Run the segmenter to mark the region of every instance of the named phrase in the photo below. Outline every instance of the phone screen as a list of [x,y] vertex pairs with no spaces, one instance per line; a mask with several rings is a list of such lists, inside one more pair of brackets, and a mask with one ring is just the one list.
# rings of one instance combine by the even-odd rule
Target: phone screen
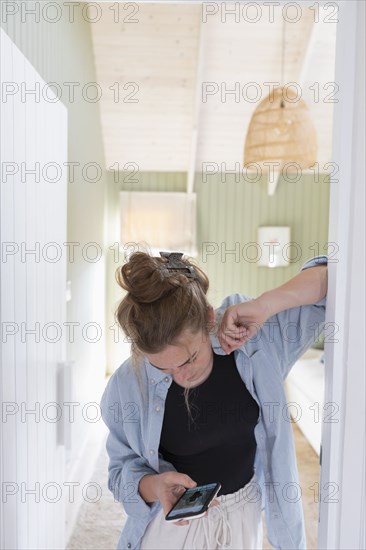
[[171,511],[168,513],[167,518],[173,518],[178,516],[195,514],[200,513],[206,504],[210,502],[212,495],[218,492],[221,486],[217,483],[214,483],[206,485],[188,489],[177,502]]

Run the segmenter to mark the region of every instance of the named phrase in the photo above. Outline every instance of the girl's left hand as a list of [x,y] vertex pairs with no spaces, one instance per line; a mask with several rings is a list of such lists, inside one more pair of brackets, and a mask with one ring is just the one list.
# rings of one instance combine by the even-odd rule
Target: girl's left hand
[[240,347],[257,334],[263,324],[270,315],[265,303],[259,299],[252,300],[231,306],[226,310],[218,330],[218,337],[221,347],[228,355],[234,350]]

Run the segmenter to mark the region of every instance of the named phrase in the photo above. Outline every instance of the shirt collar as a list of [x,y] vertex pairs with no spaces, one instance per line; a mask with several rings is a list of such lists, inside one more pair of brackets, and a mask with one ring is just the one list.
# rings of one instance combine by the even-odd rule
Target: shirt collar
[[162,370],[152,366],[150,362],[148,361],[146,357],[144,357],[144,363],[148,376],[149,380],[152,384],[157,383],[161,381],[166,377],[170,378],[171,376],[172,375],[168,374]]
[[[226,299],[225,299],[222,305],[215,310],[215,324],[217,328],[219,327],[223,316],[226,310],[232,303]],[[225,355],[225,353],[222,349],[219,341],[217,335],[217,330],[210,332],[211,344],[212,342],[212,347],[215,353],[219,355]],[[248,339],[247,343],[236,350],[236,354],[241,351],[248,357],[250,356],[245,346],[251,341]]]
[[221,355],[225,355],[225,353],[221,347],[219,340],[216,334],[216,333],[211,332],[210,335],[210,339],[212,347],[213,350],[215,354]]

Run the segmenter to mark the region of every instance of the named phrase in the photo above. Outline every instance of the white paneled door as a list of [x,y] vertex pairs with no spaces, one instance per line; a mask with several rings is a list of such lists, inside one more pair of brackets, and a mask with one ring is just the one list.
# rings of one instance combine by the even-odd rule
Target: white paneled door
[[63,412],[57,397],[58,370],[65,360],[66,282],[66,261],[65,252],[67,213],[67,183],[65,167],[67,160],[67,110],[4,31],[1,30],[1,188],[0,200],[1,230],[1,349],[0,394],[2,402],[0,450],[1,500],[1,549],[59,549],[64,547],[64,508],[69,496],[69,488],[64,485],[64,451],[60,428]]

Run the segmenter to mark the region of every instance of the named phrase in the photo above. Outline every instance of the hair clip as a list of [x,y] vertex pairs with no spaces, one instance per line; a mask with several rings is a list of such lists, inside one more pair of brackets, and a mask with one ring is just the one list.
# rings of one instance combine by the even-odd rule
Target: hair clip
[[168,260],[163,266],[170,272],[165,276],[170,276],[172,272],[176,271],[177,272],[181,272],[189,278],[196,278],[196,272],[194,268],[191,264],[185,264],[181,259],[184,253],[176,252],[160,252],[160,256]]

